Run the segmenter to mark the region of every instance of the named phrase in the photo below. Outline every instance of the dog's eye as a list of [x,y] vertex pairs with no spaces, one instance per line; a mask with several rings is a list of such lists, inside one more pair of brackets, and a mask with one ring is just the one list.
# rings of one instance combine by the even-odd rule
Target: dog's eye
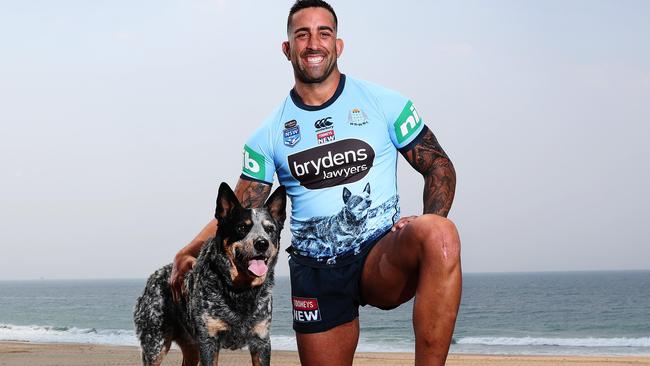
[[264,228],[266,232],[270,234],[274,232],[275,230],[275,226],[271,225],[265,225]]
[[240,233],[245,233],[248,227],[246,224],[238,224],[237,226],[236,224],[235,230]]

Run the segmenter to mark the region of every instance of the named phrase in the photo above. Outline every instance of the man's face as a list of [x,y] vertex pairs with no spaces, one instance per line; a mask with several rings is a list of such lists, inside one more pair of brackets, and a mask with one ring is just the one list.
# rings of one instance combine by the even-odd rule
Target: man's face
[[319,83],[325,80],[335,68],[337,59],[341,52],[343,47],[342,41],[336,39],[336,30],[333,16],[328,10],[318,7],[312,7],[303,9],[295,13],[292,18],[291,26],[288,32],[288,41],[283,43],[283,51],[292,64],[296,78],[304,83]]

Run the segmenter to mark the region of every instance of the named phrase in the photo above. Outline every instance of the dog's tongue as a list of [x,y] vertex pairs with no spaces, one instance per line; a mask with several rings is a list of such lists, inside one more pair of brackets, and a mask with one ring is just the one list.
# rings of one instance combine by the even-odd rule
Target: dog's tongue
[[254,274],[259,277],[263,276],[267,272],[268,268],[264,261],[259,259],[253,259],[255,260],[250,260],[248,263],[248,270],[252,272]]

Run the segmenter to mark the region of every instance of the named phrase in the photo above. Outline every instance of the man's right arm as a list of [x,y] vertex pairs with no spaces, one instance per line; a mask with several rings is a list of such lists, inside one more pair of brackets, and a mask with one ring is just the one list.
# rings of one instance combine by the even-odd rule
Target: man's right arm
[[[174,259],[172,273],[170,279],[173,301],[178,301],[187,290],[184,285],[184,276],[193,266],[202,247],[208,240],[216,234],[218,224],[216,219],[212,219],[199,233],[192,241],[178,252]],[[242,206],[247,207],[261,207],[264,203],[270,194],[271,189],[271,185],[255,181],[240,178],[234,191]]]

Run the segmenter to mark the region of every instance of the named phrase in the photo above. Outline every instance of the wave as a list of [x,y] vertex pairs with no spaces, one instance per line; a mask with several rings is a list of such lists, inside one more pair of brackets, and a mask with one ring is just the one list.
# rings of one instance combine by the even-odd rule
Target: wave
[[138,345],[134,330],[114,329],[78,328],[77,327],[55,326],[27,325],[0,324],[0,341],[20,341],[46,343],[85,343],[96,344],[119,345]]
[[504,346],[550,346],[573,347],[650,347],[650,337],[628,338],[624,337],[612,338],[597,338],[593,337],[577,338],[547,338],[525,337],[465,337],[455,340],[455,344],[464,345]]
[[[588,353],[608,348],[629,349],[633,353],[650,353],[650,337],[628,338],[624,337],[612,338],[597,338],[593,337],[577,338],[512,337],[463,337],[455,339],[452,348],[465,352],[471,352],[490,353],[491,346],[509,347],[506,353],[520,353],[517,349],[525,353],[530,353],[530,347],[557,347],[553,353],[564,353],[560,350],[582,348]],[[0,341],[17,341],[43,343],[76,343],[99,344],[123,346],[139,346],[134,330],[84,328],[61,326],[25,325],[0,324]],[[414,346],[412,338],[379,337],[375,336],[368,338],[361,335],[357,349],[361,352],[413,352]],[[275,335],[270,338],[274,350],[297,351],[295,336],[291,335]]]
[[[83,328],[60,326],[24,325],[0,324],[0,341],[17,341],[43,343],[74,343],[97,344],[124,346],[139,346],[134,330]],[[358,347],[358,351],[371,352],[390,352],[409,351],[414,347],[406,340],[406,344],[376,344],[372,341],[366,340],[361,337]],[[271,337],[273,349],[280,350],[297,351],[295,336],[275,335]]]

